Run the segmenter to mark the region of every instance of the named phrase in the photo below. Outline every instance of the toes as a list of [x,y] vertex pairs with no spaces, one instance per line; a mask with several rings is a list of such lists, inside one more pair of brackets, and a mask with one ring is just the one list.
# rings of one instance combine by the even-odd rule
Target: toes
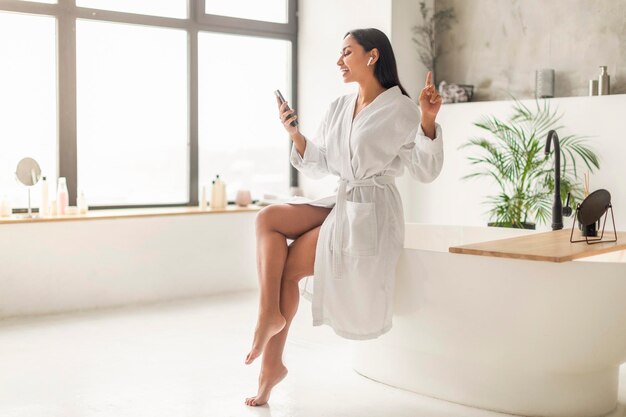
[[257,396],[254,397],[249,397],[245,399],[245,403],[249,406],[257,406],[262,405],[257,402]]
[[256,349],[252,349],[246,358],[246,362],[244,363],[248,364],[252,363],[259,355],[259,353]]

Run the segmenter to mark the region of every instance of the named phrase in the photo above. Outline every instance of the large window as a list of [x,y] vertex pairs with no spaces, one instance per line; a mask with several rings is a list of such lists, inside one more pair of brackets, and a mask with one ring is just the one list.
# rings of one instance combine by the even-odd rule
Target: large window
[[187,0],[145,0],[141,1],[117,0],[76,0],[77,6],[107,10],[148,15],[181,18],[188,18]]
[[[210,185],[213,178],[217,174],[226,179],[229,199],[234,199],[236,191],[241,188],[252,189],[254,199],[262,197],[261,192],[282,194],[288,187],[289,165],[284,163],[284,155],[289,141],[278,118],[274,90],[279,89],[289,102],[291,94],[290,73],[291,50],[289,41],[202,32],[199,36],[199,176],[199,186]],[[215,62],[215,56],[229,56],[228,62]]]
[[[55,43],[56,23],[54,17],[4,12],[0,11],[0,122],[0,200],[5,194],[13,207],[28,207],[28,189],[16,181],[15,173],[18,162],[25,157],[31,157],[38,161],[43,175],[48,177],[48,181],[56,182],[57,170],[57,96]],[[40,194],[31,190],[31,204],[35,205],[39,204]]]
[[[7,193],[14,208],[26,208],[28,191],[16,183],[14,174],[19,158],[30,156],[38,161],[50,184],[50,200],[55,198],[57,176],[67,177],[71,205],[75,204],[77,191],[84,191],[91,208],[181,205],[196,205],[202,185],[209,185],[217,173],[225,180],[231,201],[239,188],[249,188],[257,199],[265,193],[284,194],[297,177],[289,162],[289,140],[278,121],[273,91],[279,88],[295,107],[296,0],[217,1],[213,0],[35,0],[0,3],[0,115],[0,198]],[[37,208],[40,185],[31,188],[32,204]]]
[[76,27],[77,41],[77,112],[78,188],[88,191],[90,203],[94,205],[134,205],[158,203],[186,203],[189,199],[188,185],[189,159],[188,144],[187,37],[184,30],[84,20],[78,20]]
[[205,5],[205,11],[209,14],[219,15],[272,22],[284,23],[288,23],[288,0],[206,0]]

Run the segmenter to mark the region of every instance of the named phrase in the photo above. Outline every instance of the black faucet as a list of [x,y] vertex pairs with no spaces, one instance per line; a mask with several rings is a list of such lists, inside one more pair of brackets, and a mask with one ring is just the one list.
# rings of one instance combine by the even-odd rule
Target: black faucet
[[551,130],[548,132],[545,150],[545,155],[549,155],[550,151],[550,143],[554,141],[555,169],[554,202],[552,208],[552,230],[559,230],[563,228],[563,215],[570,216],[573,210],[569,206],[570,193],[568,194],[565,208],[562,205],[560,194],[560,146],[558,136],[555,130]]

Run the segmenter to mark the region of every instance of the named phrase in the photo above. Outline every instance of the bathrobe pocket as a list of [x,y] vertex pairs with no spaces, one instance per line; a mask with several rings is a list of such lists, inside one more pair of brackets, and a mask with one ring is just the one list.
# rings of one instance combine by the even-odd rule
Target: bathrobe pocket
[[378,238],[376,208],[374,202],[358,202],[346,201],[346,221],[344,225],[343,240],[343,252],[347,254],[365,256],[372,255],[376,255],[378,251]]

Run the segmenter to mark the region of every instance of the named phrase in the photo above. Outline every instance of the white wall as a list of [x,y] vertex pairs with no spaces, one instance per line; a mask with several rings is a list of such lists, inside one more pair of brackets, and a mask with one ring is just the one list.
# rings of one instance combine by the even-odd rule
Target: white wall
[[[298,90],[298,112],[301,133],[306,136],[314,135],[329,104],[338,96],[355,92],[357,87],[356,83],[344,84],[336,62],[337,62],[345,33],[352,29],[370,27],[376,27],[390,36],[391,28],[391,0],[299,0],[299,38],[298,53],[299,67]],[[334,191],[337,177],[328,177],[318,181],[311,180],[300,174],[300,183],[307,197],[318,197]]]
[[[494,193],[497,189],[494,184],[486,179],[461,181],[460,178],[473,170],[467,161],[470,149],[458,150],[458,146],[465,142],[472,136],[485,134],[471,124],[483,115],[491,114],[504,117],[510,114],[512,101],[495,101],[493,102],[465,103],[443,105],[438,118],[443,128],[445,161],[442,173],[433,183],[427,184],[412,181],[411,191],[405,197],[411,198],[412,206],[405,214],[408,221],[443,224],[486,225],[487,217],[482,214],[488,207],[480,205],[485,196]],[[600,170],[590,176],[590,189],[606,188],[611,194],[617,230],[626,230],[626,165],[623,160],[626,153],[626,142],[623,137],[622,128],[626,107],[626,94],[602,97],[575,97],[551,99],[550,104],[564,115],[560,122],[565,128],[557,132],[561,138],[569,133],[590,137],[587,143],[593,147],[600,159]],[[571,227],[572,217],[564,219],[564,227]],[[588,169],[579,163],[580,175]],[[522,101],[528,106],[534,105],[534,100]],[[550,230],[550,223],[537,228]]]
[[216,213],[151,217],[8,224],[0,225],[0,318],[21,315],[40,314],[88,308],[94,308],[188,297],[231,291],[255,289],[257,285],[255,261],[255,242],[254,221],[256,212],[220,214]]
[[[412,27],[423,22],[419,10],[419,2],[414,0],[392,0],[392,23],[391,40],[397,63],[400,81],[413,100],[417,103],[421,90],[424,86],[427,69],[420,61],[418,52],[412,39],[413,35]],[[411,192],[412,182],[410,176],[406,175],[397,179],[396,184],[402,197],[404,212],[410,212],[415,205],[414,196]],[[427,0],[426,4],[432,8],[435,0]]]

